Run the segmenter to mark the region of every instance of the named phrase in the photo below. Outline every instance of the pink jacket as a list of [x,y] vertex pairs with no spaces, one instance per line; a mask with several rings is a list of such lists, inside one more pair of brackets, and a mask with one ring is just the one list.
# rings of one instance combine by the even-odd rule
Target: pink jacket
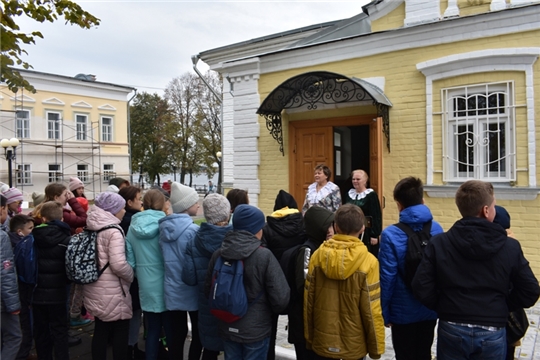
[[[103,273],[95,283],[84,285],[84,304],[91,314],[106,322],[131,319],[132,315],[131,298],[129,290],[134,275],[132,267],[127,263],[125,252],[125,240],[123,234],[117,229],[106,229],[99,233],[97,239],[97,248],[100,266],[102,267],[109,262],[109,266]],[[103,210],[93,205],[90,210],[87,220],[87,227],[92,230],[98,230],[110,224],[119,224],[120,220],[110,213]]]

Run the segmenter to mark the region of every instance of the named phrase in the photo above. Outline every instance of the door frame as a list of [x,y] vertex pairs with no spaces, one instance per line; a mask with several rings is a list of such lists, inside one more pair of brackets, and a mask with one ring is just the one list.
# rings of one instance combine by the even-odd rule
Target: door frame
[[[383,178],[382,174],[383,164],[382,143],[383,139],[382,134],[382,119],[375,114],[363,115],[331,118],[290,121],[289,124],[289,177],[289,189],[292,195],[297,199],[302,199],[306,196],[299,196],[302,194],[296,194],[295,180],[297,176],[297,170],[295,166],[296,146],[296,135],[297,129],[314,128],[320,127],[361,126],[369,125],[370,137],[370,171],[373,175],[369,174],[371,186],[378,194],[383,209]],[[333,165],[333,150],[331,154],[332,163],[327,165]],[[375,139],[376,143],[372,144]]]

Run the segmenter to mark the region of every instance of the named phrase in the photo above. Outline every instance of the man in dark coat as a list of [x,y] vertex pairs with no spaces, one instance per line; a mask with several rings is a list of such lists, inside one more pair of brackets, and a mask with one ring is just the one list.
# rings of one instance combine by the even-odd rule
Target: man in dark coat
[[436,311],[439,317],[437,353],[437,360],[468,358],[470,354],[480,354],[483,358],[504,359],[506,354],[505,327],[510,310],[529,307],[535,304],[540,294],[540,287],[523,253],[518,241],[507,236],[506,232],[500,225],[492,223],[496,213],[493,186],[489,183],[476,180],[471,180],[462,184],[456,192],[456,204],[463,218],[457,221],[448,232],[434,236],[430,241],[412,283],[413,293],[425,306]]

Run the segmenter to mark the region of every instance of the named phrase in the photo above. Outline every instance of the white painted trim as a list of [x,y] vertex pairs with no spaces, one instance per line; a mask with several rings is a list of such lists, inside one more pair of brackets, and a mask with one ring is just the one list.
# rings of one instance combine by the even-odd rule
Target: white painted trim
[[35,99],[24,94],[20,94],[22,95],[17,95],[13,97],[10,97],[10,100],[14,102],[20,102],[24,103],[26,102],[35,103],[36,101]]
[[426,158],[427,164],[426,185],[433,185],[434,164],[433,125],[433,95],[432,91],[433,81],[467,74],[502,71],[525,71],[526,83],[527,125],[528,155],[529,187],[536,187],[537,182],[536,175],[536,140],[534,111],[535,111],[534,95],[533,66],[540,54],[540,48],[506,48],[504,49],[492,49],[456,54],[423,62],[417,64],[417,68],[426,76],[426,133],[427,153]]
[[92,108],[92,106],[88,103],[84,101],[78,101],[80,102],[72,103],[71,105],[72,107],[87,108]]
[[[529,187],[525,188],[521,187],[499,187],[495,185],[494,188],[495,197],[499,200],[535,200],[540,192],[540,188],[534,187]],[[425,185],[424,190],[428,195],[429,197],[436,198],[454,198],[459,185]]]
[[103,110],[116,111],[117,109],[111,105],[109,104],[105,104],[98,107],[99,110]]
[[448,0],[448,4],[447,8],[444,13],[443,17],[445,18],[454,17],[458,17],[459,15],[459,8],[457,4],[457,0]]
[[490,9],[490,11],[497,11],[506,9],[507,6],[506,1],[507,0],[491,0]]
[[387,15],[394,10],[400,6],[405,0],[394,0],[390,1],[384,1],[376,5],[373,5],[368,8],[369,17],[371,21],[377,20]]
[[55,97],[51,97],[51,98],[46,99],[42,101],[43,104],[54,105],[65,105],[65,103],[59,99]]

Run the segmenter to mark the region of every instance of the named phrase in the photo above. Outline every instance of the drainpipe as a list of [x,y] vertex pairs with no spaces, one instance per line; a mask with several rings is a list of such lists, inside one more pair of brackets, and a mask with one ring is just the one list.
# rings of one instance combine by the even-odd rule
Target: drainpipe
[[128,150],[129,164],[130,180],[130,184],[133,184],[132,160],[131,141],[131,132],[130,111],[130,103],[137,94],[137,89],[134,89],[135,91],[134,95],[128,100],[127,105],[127,115],[128,135]]
[[223,193],[222,184],[223,163],[224,159],[224,151],[223,145],[224,141],[223,136],[223,101],[218,92],[215,91],[206,80],[204,77],[196,67],[199,60],[199,55],[192,55],[191,58],[193,65],[194,70],[207,87],[212,93],[220,104],[221,106],[220,116],[221,128],[221,150],[220,152],[222,155],[219,160],[220,162],[219,166],[218,183],[218,193]]

